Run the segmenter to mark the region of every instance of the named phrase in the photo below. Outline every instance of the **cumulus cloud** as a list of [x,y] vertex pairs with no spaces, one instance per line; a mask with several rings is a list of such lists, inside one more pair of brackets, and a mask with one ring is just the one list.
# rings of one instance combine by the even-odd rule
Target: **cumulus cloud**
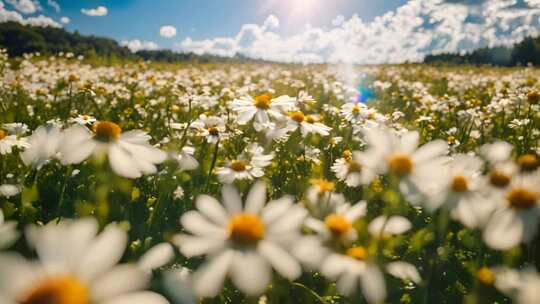
[[121,41],[120,45],[127,47],[132,52],[136,52],[142,50],[154,50],[158,49],[158,45],[154,42],[150,41],[142,41],[138,39],[134,39],[132,40],[125,40]]
[[165,25],[160,28],[160,36],[167,38],[171,38],[175,36],[176,36],[177,32],[176,28],[173,26],[169,25]]
[[274,15],[267,18],[262,25],[252,24],[244,24],[235,36],[200,40],[194,40],[189,37],[176,44],[177,48],[184,51],[191,51],[199,54],[208,53],[224,56],[232,56],[239,53],[256,58],[289,62],[341,62],[370,64],[385,63],[396,63],[422,60],[426,54],[435,53],[467,51],[480,47],[515,44],[527,36],[539,34],[540,24],[540,8],[536,6],[537,0],[453,0],[411,0],[395,10],[377,17],[372,22],[365,22],[355,14],[347,20],[339,16],[333,22],[331,28],[320,28],[307,26],[295,34],[287,37],[278,34],[274,29],[279,26],[279,21]]
[[71,21],[69,17],[64,16],[60,18],[60,22],[63,24],[69,24]]
[[35,2],[31,0],[6,0],[6,4],[7,3],[13,6],[13,8],[20,12],[24,14],[32,14],[36,12],[39,8],[39,2]]
[[54,27],[58,28],[63,27],[59,23],[52,19],[43,15],[40,15],[36,17],[32,17],[26,18],[19,13],[15,11],[7,10],[4,6],[3,2],[0,1],[0,23],[9,21],[16,22],[26,25],[38,26],[45,27]]
[[81,11],[82,13],[89,16],[103,16],[107,15],[108,11],[107,7],[103,6],[97,6],[99,7],[88,9],[85,8],[81,9]]
[[47,0],[47,5],[54,9],[56,12],[60,12],[61,10],[59,3],[54,0]]

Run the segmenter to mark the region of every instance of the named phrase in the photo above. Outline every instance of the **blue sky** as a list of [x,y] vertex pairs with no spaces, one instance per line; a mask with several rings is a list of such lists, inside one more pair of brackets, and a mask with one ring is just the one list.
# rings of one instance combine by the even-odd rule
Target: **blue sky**
[[[93,34],[111,37],[119,40],[132,39],[139,39],[157,42],[162,47],[173,47],[174,40],[160,38],[160,27],[164,25],[173,25],[177,30],[177,38],[181,39],[189,36],[195,39],[202,39],[235,34],[243,24],[262,22],[269,14],[274,14],[281,20],[287,20],[287,6],[282,4],[299,0],[281,0],[277,1],[255,0],[76,0],[56,0],[62,10],[58,13],[51,7],[47,5],[47,0],[40,0],[44,14],[57,19],[65,15],[72,20],[65,28],[72,30],[77,30],[85,34]],[[322,12],[316,12],[311,16],[301,16],[280,30],[284,32],[293,33],[294,29],[308,23],[317,26],[328,26],[335,17],[340,14],[349,17],[356,13],[363,19],[370,20],[405,3],[407,0],[374,1],[368,0],[334,0],[332,1],[318,1]],[[107,15],[99,17],[87,16],[81,13],[81,8],[93,8],[104,5],[108,10]],[[322,6],[325,2],[331,4]]]
[[238,53],[253,57],[282,61],[323,62],[390,63],[408,61],[420,61],[426,54],[445,52],[464,52],[480,47],[515,43],[529,35],[538,35],[540,31],[540,0],[290,0],[10,0],[0,0],[0,21],[16,21],[24,24],[61,26],[72,31],[114,38],[134,51],[141,49],[169,48],[175,50],[231,56]]

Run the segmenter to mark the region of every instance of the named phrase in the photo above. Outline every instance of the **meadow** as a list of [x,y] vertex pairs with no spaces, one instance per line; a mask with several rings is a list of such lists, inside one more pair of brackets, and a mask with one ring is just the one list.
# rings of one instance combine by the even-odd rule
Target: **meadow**
[[538,159],[540,132],[540,70],[534,68],[450,67],[415,64],[343,67],[330,65],[240,64],[162,64],[146,62],[127,62],[110,65],[96,64],[67,52],[52,56],[29,55],[15,61],[0,51],[0,303],[49,304],[128,303],[540,303],[539,247],[540,175]]

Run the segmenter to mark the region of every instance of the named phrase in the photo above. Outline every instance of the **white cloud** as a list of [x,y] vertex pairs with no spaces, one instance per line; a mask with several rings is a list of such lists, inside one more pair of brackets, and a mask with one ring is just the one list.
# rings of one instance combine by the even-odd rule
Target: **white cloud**
[[69,17],[64,16],[60,18],[60,22],[63,24],[69,24],[71,21]]
[[165,25],[160,28],[160,34],[162,37],[169,38],[176,36],[177,32],[176,28],[173,26],[169,25]]
[[7,3],[11,5],[18,11],[24,14],[32,14],[36,12],[38,10],[39,6],[39,2],[35,2],[31,0],[6,0],[6,4]]
[[131,52],[136,52],[140,50],[154,50],[158,49],[158,45],[154,42],[150,41],[142,41],[138,39],[135,39],[131,40],[122,40],[120,44],[129,48]]
[[60,6],[58,2],[54,0],[47,0],[47,5],[54,9],[56,12],[60,12],[61,10]]
[[176,44],[177,48],[184,51],[192,51],[199,54],[208,53],[224,56],[232,56],[238,53],[257,58],[289,62],[344,62],[374,64],[381,63],[398,63],[408,61],[421,61],[426,54],[435,53],[465,51],[486,46],[507,45],[515,43],[527,36],[540,34],[540,8],[535,7],[536,0],[527,0],[528,6],[519,5],[518,0],[468,1],[475,4],[448,2],[441,0],[410,0],[408,3],[369,22],[365,22],[355,14],[348,20],[339,16],[335,18],[330,28],[320,28],[307,26],[290,36],[282,36],[272,29],[279,27],[279,20],[274,16],[268,17],[262,25],[252,24],[244,24],[235,36],[200,40],[194,40],[189,37]]
[[0,23],[9,21],[16,22],[27,25],[46,27],[46,26],[59,28],[62,27],[59,23],[52,19],[43,15],[40,15],[36,17],[31,17],[27,18],[23,17],[19,12],[7,10],[4,6],[3,2],[0,2]]
[[108,9],[104,6],[98,6],[98,7],[90,9],[84,9],[86,8],[81,9],[81,12],[86,15],[91,16],[103,16],[107,15],[108,11]]

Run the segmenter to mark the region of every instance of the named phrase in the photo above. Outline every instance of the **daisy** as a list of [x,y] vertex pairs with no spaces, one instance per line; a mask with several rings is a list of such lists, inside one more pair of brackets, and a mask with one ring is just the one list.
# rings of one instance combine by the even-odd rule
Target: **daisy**
[[350,102],[343,104],[340,111],[342,116],[348,121],[353,123],[363,121],[367,116],[367,111],[366,113],[367,107],[365,104],[355,102],[353,103]]
[[514,303],[523,304],[533,304],[540,303],[540,294],[538,291],[540,288],[540,275],[532,268],[527,268],[520,271],[504,267],[496,267],[492,269],[486,269],[486,273],[491,280],[488,282],[494,285],[499,290],[510,297]]
[[166,153],[150,145],[148,142],[151,138],[147,133],[139,130],[134,130],[123,133],[120,127],[115,123],[108,121],[101,121],[93,124],[93,133],[84,127],[76,125],[71,127],[64,132],[60,148],[62,164],[77,164],[87,159],[90,155],[94,155],[98,158],[107,154],[109,160],[109,164],[115,173],[126,178],[136,178],[140,177],[144,174],[152,174],[158,172],[155,165],[163,162],[166,158]]
[[319,236],[324,243],[334,243],[338,245],[350,245],[359,238],[356,229],[352,226],[357,220],[365,215],[367,211],[367,204],[365,201],[361,201],[356,204],[352,205],[348,203],[341,204],[331,213],[325,216],[323,220],[311,217],[307,219],[305,225]]
[[222,138],[226,129],[225,124],[225,120],[219,117],[215,116],[208,116],[201,114],[198,119],[191,123],[190,127],[195,129],[198,133],[198,136],[205,137],[208,143],[215,143],[221,138]]
[[255,118],[254,128],[259,131],[268,126],[271,121],[271,118],[278,119],[282,118],[284,115],[284,111],[288,111],[295,107],[296,99],[285,95],[273,99],[271,93],[260,95],[253,98],[249,96],[234,100],[230,105],[231,109],[238,114],[237,122],[241,125],[246,125],[251,119]]
[[288,121],[291,131],[296,131],[299,127],[303,137],[305,137],[309,134],[314,133],[319,134],[323,136],[327,136],[332,129],[329,127],[319,122],[320,118],[314,115],[305,115],[303,112],[298,111],[294,112],[289,112],[288,115],[289,120]]
[[375,164],[374,170],[381,174],[389,173],[399,179],[399,187],[411,203],[418,205],[425,200],[426,195],[432,193],[441,187],[443,177],[440,173],[444,169],[444,165],[447,161],[445,156],[448,150],[448,144],[441,140],[436,140],[419,147],[419,132],[407,131],[400,137],[390,130],[384,129],[369,129],[364,133],[369,147],[365,154],[366,163]]
[[328,215],[332,213],[336,210],[343,207],[339,207],[347,203],[343,194],[334,192],[335,188],[335,183],[322,179],[309,179],[311,186],[306,190],[304,204],[312,216],[318,219],[324,219]]
[[29,129],[27,125],[23,123],[5,123],[7,124],[3,124],[3,128],[8,131],[9,134],[15,135],[19,138],[27,133]]
[[17,230],[17,223],[14,221],[5,221],[4,214],[0,208],[0,250],[5,249],[9,247],[14,244],[19,237],[19,233]]
[[26,232],[28,241],[36,250],[40,261],[29,261],[16,254],[0,254],[0,271],[7,280],[0,280],[0,292],[2,303],[56,303],[61,304],[84,303],[169,303],[166,299],[156,293],[143,291],[149,280],[148,274],[135,265],[117,264],[123,255],[127,241],[127,234],[114,224],[107,226],[101,234],[97,234],[98,228],[97,220],[92,219],[83,219],[75,221],[63,221],[59,224],[50,223],[42,227],[30,226]]
[[489,198],[496,204],[495,209],[484,230],[483,237],[488,246],[494,249],[501,250],[506,250],[518,245],[522,242],[527,242],[533,239],[536,234],[540,215],[540,194],[538,186],[540,183],[540,174],[529,174],[514,177],[505,191],[493,192]]
[[334,164],[331,169],[335,174],[340,181],[344,181],[347,186],[352,187],[369,184],[375,177],[375,174],[370,168],[363,165],[363,153],[359,151],[352,151],[347,150],[343,152],[343,157],[336,160]]
[[480,192],[484,183],[482,179],[481,171],[484,165],[481,159],[476,156],[457,154],[445,168],[445,172],[446,180],[441,191],[431,198],[426,206],[432,211],[441,206],[449,209],[453,218],[460,221],[467,227],[472,228],[483,227],[487,221],[495,205]]
[[252,187],[247,196],[244,207],[239,193],[231,186],[223,186],[222,193],[224,208],[215,198],[205,195],[199,196],[196,201],[197,210],[185,213],[181,219],[182,226],[190,235],[184,234],[176,237],[176,242],[182,254],[189,258],[195,256],[206,255],[207,262],[194,274],[192,283],[195,293],[202,297],[211,297],[217,295],[222,287],[225,279],[228,275],[234,284],[242,291],[249,295],[258,295],[264,292],[272,277],[272,268],[285,278],[295,280],[301,273],[300,265],[287,250],[301,237],[300,229],[307,212],[294,203],[292,197],[286,197],[266,203],[266,186],[261,181]]
[[272,154],[264,154],[264,149],[256,144],[254,144],[247,148],[245,152],[236,159],[228,162],[224,166],[216,168],[216,175],[221,183],[232,183],[236,180],[252,180],[264,176],[264,168],[270,165],[274,155]]
[[376,238],[387,238],[396,235],[402,234],[408,231],[412,228],[412,224],[407,218],[400,216],[389,216],[382,215],[372,220],[368,226],[368,230],[371,235]]
[[15,134],[10,134],[4,130],[0,129],[0,155],[4,155],[12,153],[14,147],[24,148],[29,146],[25,138],[20,138]]
[[88,115],[78,115],[78,116],[74,118],[70,118],[69,121],[70,123],[74,123],[78,124],[82,126],[86,126],[91,125],[97,121],[96,118],[93,117]]
[[27,138],[28,146],[22,154],[21,152],[21,158],[24,164],[28,166],[31,165],[36,168],[39,169],[50,160],[57,157],[59,147],[62,135],[60,128],[54,124],[47,124],[39,127]]

